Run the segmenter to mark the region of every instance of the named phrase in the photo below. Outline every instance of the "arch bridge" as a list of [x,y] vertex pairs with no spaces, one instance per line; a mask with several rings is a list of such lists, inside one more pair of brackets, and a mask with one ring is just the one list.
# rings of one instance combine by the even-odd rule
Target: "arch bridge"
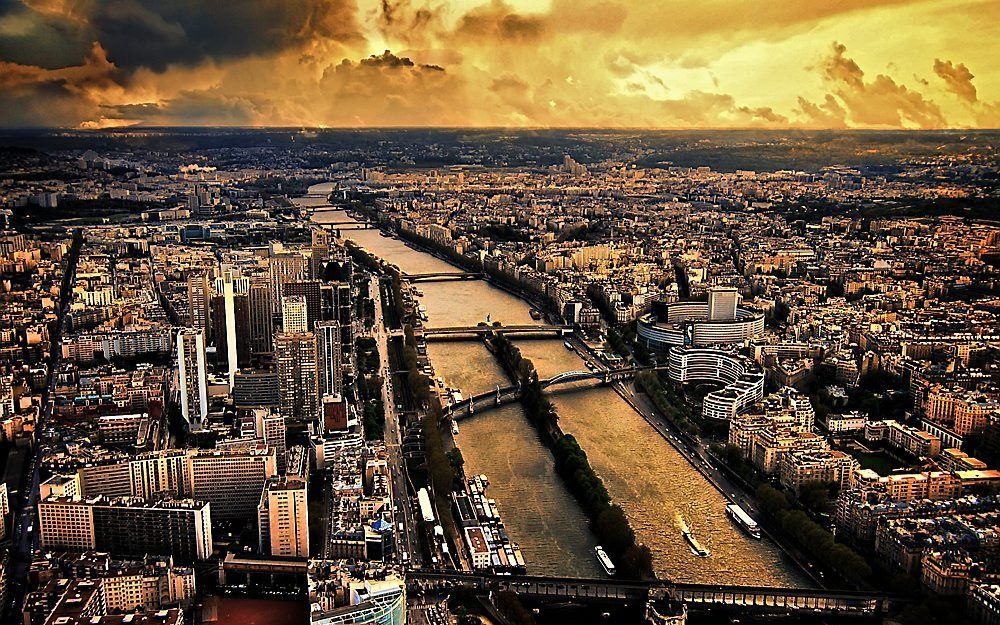
[[[523,392],[519,384],[504,387],[497,387],[493,390],[476,394],[446,406],[444,413],[456,420],[471,416],[476,413],[519,401]],[[594,371],[584,370],[567,371],[539,381],[541,388],[547,389],[582,381],[590,380],[603,384],[611,384],[635,375],[643,371],[666,369],[666,365],[660,366],[632,367]]]

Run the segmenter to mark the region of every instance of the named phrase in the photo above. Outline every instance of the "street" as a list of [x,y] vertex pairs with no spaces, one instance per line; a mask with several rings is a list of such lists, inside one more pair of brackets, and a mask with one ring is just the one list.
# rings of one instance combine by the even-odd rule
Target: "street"
[[[408,479],[402,452],[402,441],[403,435],[400,428],[400,416],[397,410],[393,389],[393,378],[389,364],[389,342],[390,332],[385,326],[379,277],[374,275],[370,277],[369,291],[375,303],[375,321],[373,330],[379,353],[380,375],[383,379],[382,398],[385,409],[385,442],[387,450],[393,501],[393,520],[400,543],[399,548],[401,561],[403,552],[407,553],[413,565],[421,565],[420,543],[416,533],[416,525],[407,483]],[[399,523],[404,529],[399,533]]]

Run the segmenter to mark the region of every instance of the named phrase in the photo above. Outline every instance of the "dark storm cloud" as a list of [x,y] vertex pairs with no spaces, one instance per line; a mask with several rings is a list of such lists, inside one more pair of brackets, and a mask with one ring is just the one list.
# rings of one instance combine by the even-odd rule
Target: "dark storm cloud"
[[[319,39],[349,42],[361,39],[353,2],[348,0],[84,0],[73,2],[59,0],[31,1],[26,6],[11,0],[0,0],[0,18],[5,17],[24,30],[24,37],[6,37],[0,47],[0,57],[30,64],[49,66],[59,50],[85,49],[93,41],[101,42],[117,66],[126,70],[145,67],[161,72],[172,64],[192,66],[208,59],[221,61],[268,54],[307,44]],[[13,49],[24,43],[13,39],[44,41],[47,47],[36,46],[31,58],[23,54],[18,58]],[[44,31],[45,37],[28,37],[33,31]]]

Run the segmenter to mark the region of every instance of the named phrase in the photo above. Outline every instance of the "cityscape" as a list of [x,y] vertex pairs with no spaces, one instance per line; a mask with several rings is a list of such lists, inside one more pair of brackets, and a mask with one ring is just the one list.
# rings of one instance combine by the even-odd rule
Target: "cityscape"
[[600,0],[247,0],[243,2],[13,0],[0,3],[0,623],[30,625],[1000,625],[1000,121],[1000,4],[986,0],[803,3]]

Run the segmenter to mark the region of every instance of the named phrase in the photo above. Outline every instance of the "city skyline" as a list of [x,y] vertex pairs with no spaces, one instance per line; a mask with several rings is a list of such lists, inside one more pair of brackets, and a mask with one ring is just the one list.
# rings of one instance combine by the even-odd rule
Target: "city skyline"
[[290,5],[270,0],[238,4],[131,0],[114,3],[26,0],[0,5],[0,126],[95,128],[130,126],[483,127],[762,128],[995,128],[1000,125],[1000,68],[996,63],[1000,5],[986,1],[789,3],[572,2],[395,2],[311,0]]

